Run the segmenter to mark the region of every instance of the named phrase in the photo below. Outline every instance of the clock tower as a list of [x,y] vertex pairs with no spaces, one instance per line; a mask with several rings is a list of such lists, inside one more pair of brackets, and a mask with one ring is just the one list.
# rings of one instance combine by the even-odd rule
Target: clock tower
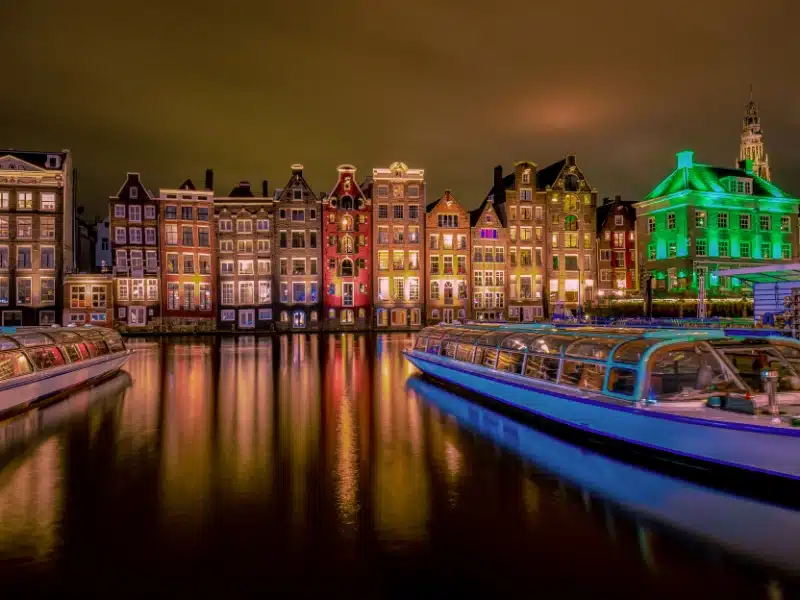
[[743,160],[751,160],[753,165],[753,172],[767,181],[771,181],[771,176],[768,157],[764,149],[763,137],[758,108],[753,99],[752,84],[750,90],[750,99],[746,107],[746,112],[743,120],[740,144],[740,152],[736,166],[740,165]]

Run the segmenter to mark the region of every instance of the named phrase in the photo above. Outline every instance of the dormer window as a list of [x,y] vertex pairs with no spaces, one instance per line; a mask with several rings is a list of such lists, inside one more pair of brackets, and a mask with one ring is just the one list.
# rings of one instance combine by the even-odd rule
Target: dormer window
[[138,187],[134,186],[130,186],[129,191],[129,198],[133,200],[139,199],[138,198]]
[[47,155],[46,166],[48,168],[57,169],[61,167],[61,157],[57,155]]
[[752,195],[752,179],[744,177],[730,177],[724,182],[724,186],[731,194],[746,195]]
[[531,178],[531,170],[529,169],[525,169],[522,174],[522,182],[525,186],[526,185],[530,184]]
[[303,194],[302,189],[296,187],[293,191],[293,200],[298,201],[302,200],[303,198]]

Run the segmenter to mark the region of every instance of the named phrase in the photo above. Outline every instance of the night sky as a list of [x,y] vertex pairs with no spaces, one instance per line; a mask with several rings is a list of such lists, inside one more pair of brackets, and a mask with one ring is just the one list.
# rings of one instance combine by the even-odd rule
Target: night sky
[[201,183],[205,167],[215,168],[218,194],[226,194],[236,181],[269,179],[271,188],[285,184],[291,163],[301,162],[315,191],[330,191],[338,163],[356,164],[361,177],[396,160],[427,169],[429,202],[449,188],[469,209],[477,205],[491,184],[493,165],[528,159],[544,166],[571,151],[599,194],[640,198],[673,168],[675,151],[692,148],[698,161],[731,165],[738,155],[738,137],[750,82],[759,105],[775,184],[800,195],[800,36],[796,35],[800,4],[793,0],[682,0],[643,2],[628,0],[568,0],[563,2],[412,0],[259,1],[119,0],[8,0],[0,4],[0,42],[5,68],[0,99],[0,146],[27,149],[72,149],[80,173],[79,200],[90,214],[103,214],[127,171],[140,171],[148,188],[175,187],[188,176]]

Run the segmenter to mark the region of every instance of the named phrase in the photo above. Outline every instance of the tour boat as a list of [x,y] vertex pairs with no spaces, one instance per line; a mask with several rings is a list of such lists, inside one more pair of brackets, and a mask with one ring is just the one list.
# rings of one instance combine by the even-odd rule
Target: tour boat
[[800,424],[800,342],[782,337],[730,337],[720,330],[650,330],[627,328],[534,329],[523,326],[503,325],[496,328],[440,325],[423,329],[404,356],[425,374],[556,424],[591,439],[617,445],[724,476],[753,476],[756,480],[795,484],[800,483],[800,429],[792,426]]
[[89,327],[71,328],[18,328],[12,333],[0,335],[0,415],[12,409],[20,409],[34,402],[55,396],[87,383],[107,377],[117,372],[127,360],[133,350],[127,349],[118,332],[105,328]]

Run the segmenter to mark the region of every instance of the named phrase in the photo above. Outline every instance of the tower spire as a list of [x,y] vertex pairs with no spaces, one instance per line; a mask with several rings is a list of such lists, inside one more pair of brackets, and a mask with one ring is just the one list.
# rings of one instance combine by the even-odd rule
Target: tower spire
[[740,167],[743,161],[752,161],[753,173],[767,180],[771,179],[768,157],[765,151],[758,107],[753,99],[753,87],[752,82],[749,87],[749,99],[743,120],[740,141],[740,155],[735,166]]

